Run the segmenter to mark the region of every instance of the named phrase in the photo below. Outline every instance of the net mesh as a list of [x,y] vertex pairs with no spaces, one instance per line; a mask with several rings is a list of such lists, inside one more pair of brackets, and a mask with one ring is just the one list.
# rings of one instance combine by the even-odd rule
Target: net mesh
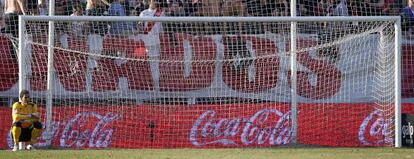
[[[195,147],[267,147],[287,145],[332,146],[392,146],[394,141],[394,75],[394,35],[393,22],[360,22],[356,25],[351,22],[298,22],[297,57],[297,94],[298,104],[297,125],[291,125],[291,72],[289,61],[291,54],[290,47],[290,22],[201,22],[181,21],[177,22],[137,21],[132,22],[90,21],[85,22],[67,21],[56,21],[54,56],[53,107],[53,131],[43,135],[45,141],[50,141],[53,146],[76,148],[96,147],[148,148]],[[28,87],[39,104],[44,107],[46,99],[47,70],[47,22],[27,21],[28,27],[25,33],[25,67]],[[82,22],[86,34],[79,34],[59,26],[69,26]],[[110,34],[111,28],[118,25],[137,25],[139,29],[133,31],[127,28]],[[293,142],[293,127],[297,128],[297,142]],[[61,136],[58,140],[52,137],[57,134]],[[261,29],[250,29],[254,26]]]
[[[186,112],[161,121],[170,125],[175,125],[174,121],[182,118],[188,121],[185,125],[191,125],[189,116],[212,109],[217,110],[212,121],[226,120],[232,121],[226,132],[239,146],[246,144],[236,134],[241,132],[244,125],[237,126],[239,116],[241,122],[262,108],[278,108],[286,114],[290,108],[281,103],[290,102],[289,77],[289,23],[267,23],[247,22],[228,23],[207,22],[201,23],[185,22],[163,23],[161,37],[155,39],[148,36],[148,24],[141,22],[56,22],[55,65],[57,71],[55,79],[55,95],[56,111],[64,112],[54,119],[55,134],[45,133],[38,145],[63,145],[59,140],[66,129],[66,138],[76,138],[68,145],[62,147],[98,147],[93,143],[104,141],[86,140],[95,127],[79,129],[86,124],[76,124],[78,128],[66,128],[65,124],[79,113],[100,110],[104,111],[94,115],[90,113],[74,119],[78,120],[92,116],[98,119],[106,119],[104,115],[110,110],[137,111],[134,115],[142,115],[142,125],[123,132],[145,131],[128,137],[140,140],[145,138],[145,144],[153,143],[158,132],[173,128],[167,126],[157,129],[159,125],[151,126],[158,111],[168,115],[174,112]],[[358,125],[351,128],[344,127],[322,130],[307,137],[306,144],[323,145],[331,145],[335,143],[341,146],[370,145],[389,143],[390,131],[378,131],[389,129],[392,112],[383,111],[392,101],[390,90],[393,83],[387,83],[392,67],[387,63],[392,60],[390,47],[393,43],[391,27],[377,22],[323,23],[309,22],[298,24],[300,35],[298,55],[299,81],[299,102],[310,103],[317,103],[321,101],[334,104],[318,104],[315,110],[309,106],[310,118],[299,117],[300,122],[310,125],[317,125],[317,129],[336,126],[333,121]],[[404,103],[411,103],[414,92],[412,87],[413,79],[412,35],[411,1],[401,0],[297,0],[297,16],[353,16],[400,15],[402,19],[402,95]],[[162,8],[162,13],[158,16],[258,16],[290,16],[290,0],[206,0],[153,0],[154,4]],[[17,30],[18,18],[22,11],[5,6],[4,1],[0,1],[0,62],[0,121],[6,124],[0,128],[0,138],[6,138],[11,120],[11,104],[18,100]],[[55,15],[80,16],[140,16],[142,12],[150,7],[151,0],[82,0],[78,1],[58,0],[55,4]],[[44,108],[47,70],[47,22],[29,21],[26,28],[28,44],[26,48],[30,54],[27,58],[31,63],[27,65],[29,72],[27,79],[36,95],[35,101]],[[30,0],[25,3],[25,15],[48,15],[49,0]],[[358,136],[349,137],[348,135],[333,137],[317,136],[323,134],[345,134],[346,130]],[[124,140],[117,141],[119,147],[137,144],[135,140]],[[205,130],[205,137],[217,135],[220,129],[209,134],[209,128],[214,128],[210,122]],[[343,120],[347,114],[359,116],[354,120]],[[219,133],[218,141],[211,140],[221,146],[225,145]],[[195,146],[184,141],[177,146],[186,147]],[[340,67],[341,75],[337,74],[330,66]],[[135,106],[148,106],[140,110],[126,109]],[[308,128],[299,125],[298,133],[305,132]],[[160,41],[159,47],[152,47],[151,41]],[[159,143],[148,147],[168,147]],[[371,103],[360,107],[352,103]],[[271,140],[281,144],[282,138],[276,138]],[[5,140],[0,140],[0,147],[5,147]],[[389,31],[381,37],[381,29]],[[185,130],[190,128],[179,127],[173,130]],[[181,136],[174,131],[169,136]],[[155,11],[141,15],[155,15]],[[348,108],[355,106],[358,113]],[[403,111],[413,111],[407,106]],[[219,113],[229,111],[234,115]],[[309,107],[300,106],[299,111]],[[186,105],[177,107],[165,105]],[[171,141],[167,136],[163,141]],[[271,54],[275,49],[278,55]],[[85,134],[76,136],[79,131]],[[11,139],[7,138],[9,148]],[[274,103],[269,105],[256,103]],[[155,71],[167,69],[171,71]],[[320,119],[324,114],[326,119]]]

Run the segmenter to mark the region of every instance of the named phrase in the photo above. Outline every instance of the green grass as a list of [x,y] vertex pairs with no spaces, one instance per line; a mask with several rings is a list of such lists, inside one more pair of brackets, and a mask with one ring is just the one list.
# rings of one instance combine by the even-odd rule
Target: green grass
[[414,149],[407,149],[403,148],[399,149],[393,148],[268,148],[264,149],[121,149],[99,150],[47,150],[23,151],[13,152],[9,150],[0,150],[0,159],[81,159],[108,159],[112,158],[123,159],[142,159],[146,158],[153,159],[193,159],[197,158],[204,159],[262,159],[266,158],[279,159],[322,159],[326,158],[333,159],[414,159]]

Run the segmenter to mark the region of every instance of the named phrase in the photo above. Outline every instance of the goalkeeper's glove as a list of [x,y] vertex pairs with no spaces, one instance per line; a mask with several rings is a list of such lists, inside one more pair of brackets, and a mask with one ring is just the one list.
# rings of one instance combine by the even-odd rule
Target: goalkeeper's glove
[[37,113],[32,113],[28,115],[29,119],[39,119],[39,114]]
[[38,113],[31,113],[32,117],[39,117],[41,115]]

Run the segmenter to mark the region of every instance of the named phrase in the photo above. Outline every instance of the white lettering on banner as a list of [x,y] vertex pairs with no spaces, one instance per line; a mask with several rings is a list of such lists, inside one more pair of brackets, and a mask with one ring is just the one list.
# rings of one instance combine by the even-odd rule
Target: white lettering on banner
[[412,126],[410,122],[408,122],[408,125],[406,125],[402,126],[402,132],[403,136],[401,137],[405,138],[409,138],[412,139],[414,134],[414,129],[413,124]]
[[[131,61],[126,63],[113,60],[95,59],[78,57],[74,59],[69,56],[63,56],[58,58],[63,63],[55,69],[62,74],[72,74],[71,78],[59,78],[54,81],[56,87],[55,91],[62,95],[61,98],[69,98],[72,96],[88,98],[88,92],[94,92],[94,96],[100,98],[104,98],[108,95],[131,94],[136,94],[140,98],[147,98],[148,91],[160,91],[168,95],[180,92],[183,98],[188,97],[211,97],[207,90],[214,88],[223,88],[214,96],[248,97],[253,96],[262,100],[285,102],[289,101],[288,95],[276,93],[281,89],[286,90],[290,88],[289,82],[277,82],[280,80],[288,80],[282,74],[288,74],[288,68],[281,68],[286,66],[279,66],[279,62],[287,60],[288,56],[278,57],[272,57],[268,59],[258,58],[253,61],[255,64],[248,65],[248,69],[242,72],[246,74],[246,78],[232,78],[233,73],[223,73],[228,71],[223,63],[224,57],[220,54],[224,54],[228,45],[219,40],[213,40],[211,36],[197,38],[190,35],[180,35],[185,37],[183,43],[183,48],[171,50],[168,48],[174,48],[171,43],[165,43],[160,53],[164,58],[179,57],[184,61],[184,65],[175,67],[170,67],[168,62],[164,62],[158,61],[160,68],[166,69],[166,72],[183,72],[174,77],[157,75],[157,69],[153,69],[157,62],[150,62],[150,64],[140,62],[138,70],[142,71],[149,70],[148,74],[134,73],[123,73],[119,70],[125,70],[134,69],[138,64]],[[298,88],[308,89],[306,91],[298,91],[306,94],[298,94],[305,98],[309,98],[312,91],[326,90],[321,94],[310,98],[328,99],[340,92],[341,93],[347,90],[337,91],[342,87],[340,78],[341,70],[334,65],[327,62],[320,61],[313,59],[317,64],[312,63],[304,64],[298,63],[305,70],[297,70],[300,72],[308,72],[318,74],[321,79],[331,79],[336,82],[334,87],[330,83],[319,80],[312,87],[308,87],[308,82],[299,83]],[[258,35],[240,35],[252,56],[267,56],[271,51],[276,53],[280,51],[277,46],[285,45],[285,41],[271,39]],[[87,43],[79,44],[93,52],[122,51],[122,47],[130,47],[131,43],[119,44],[114,44],[116,41],[128,39],[101,38],[89,36]],[[181,88],[171,91],[170,89],[164,90],[157,90],[158,84],[172,86],[176,85],[172,82],[181,79],[187,79],[194,84],[186,84]],[[30,86],[33,94],[41,96],[43,91],[46,91],[46,87],[45,82],[39,82]],[[105,71],[99,72],[102,69],[95,69],[99,66],[118,73],[109,73],[102,76]],[[199,64],[191,61],[192,57],[201,60],[205,60],[208,62]],[[146,79],[155,85],[148,86],[143,82],[138,82],[138,79]],[[302,77],[304,81],[312,80],[304,73]],[[138,43],[143,42],[141,38],[135,37],[134,42]],[[196,71],[196,69],[205,69],[205,67],[213,69],[209,71]],[[38,80],[46,80],[40,77],[32,78],[31,82]],[[131,50],[123,53],[127,55],[135,53]],[[195,45],[198,47],[188,49],[187,45]],[[204,43],[198,39],[201,38],[207,41]],[[209,80],[214,76],[217,81]],[[125,96],[128,98],[134,98],[137,96]],[[37,57],[42,54],[32,54]],[[313,40],[306,40],[306,44]],[[228,94],[228,90],[235,93]],[[209,63],[212,60],[218,60],[215,62]],[[248,95],[246,96],[246,90],[249,90]],[[268,83],[266,79],[274,82]],[[310,65],[316,68],[308,68]],[[43,72],[35,72],[42,75]],[[161,79],[153,78],[160,76]],[[318,70],[323,73],[314,72]],[[78,73],[83,71],[83,75]],[[101,86],[103,82],[106,86]],[[327,89],[329,88],[337,88],[339,89]],[[203,50],[194,48],[203,48]],[[270,80],[266,77],[272,77]],[[77,67],[81,65],[84,67]],[[128,87],[121,87],[123,85]]]
[[58,136],[57,137],[59,131],[59,127],[61,123],[58,121],[53,121],[51,124],[51,132],[43,131],[42,132],[41,136],[39,137],[37,141],[36,146],[41,147],[47,147],[52,145],[52,142],[53,138],[57,138]]
[[[88,147],[93,148],[93,147],[100,148],[108,147],[111,141],[113,130],[114,129],[110,128],[104,129],[106,125],[115,120],[118,119],[118,115],[112,113],[108,113],[104,116],[98,114],[94,112],[84,112],[78,114],[69,121],[63,131],[62,135],[60,139],[60,147],[72,147],[74,146],[79,147],[83,147],[89,139]],[[86,124],[91,125],[96,125],[92,131],[88,129],[80,131],[80,128],[84,128]],[[90,117],[99,119],[96,124],[90,122],[90,120],[83,120],[86,118],[90,118]]]
[[[356,60],[351,63],[347,62],[343,62],[344,58],[340,58],[338,62],[335,66],[340,72],[343,80],[334,81],[341,82],[339,89],[332,89],[332,86],[323,84],[328,82],[322,82],[324,88],[313,89],[318,93],[317,97],[320,97],[322,102],[343,103],[349,103],[368,102],[375,101],[376,99],[362,91],[356,91],[349,88],[370,88],[373,83],[368,80],[361,80],[372,76],[371,72],[364,71],[360,68],[366,68],[371,71],[375,65],[368,64],[364,61],[370,61],[375,55],[371,50],[377,49],[379,36],[377,34],[357,38],[358,43],[353,42],[345,43],[343,47],[338,48],[341,57],[348,57],[345,59],[359,59],[361,60]],[[129,94],[135,94],[126,98],[133,98],[140,97],[144,98],[149,97],[144,94],[151,93],[138,86],[137,82],[133,78],[119,77],[103,78],[95,77],[90,74],[85,74],[85,71],[93,70],[96,63],[90,63],[81,56],[78,58],[68,58],[71,56],[65,56],[60,58],[62,62],[67,64],[67,67],[59,67],[55,68],[57,72],[62,72],[65,74],[74,75],[74,78],[64,78],[68,76],[61,76],[61,79],[53,81],[57,89],[53,89],[57,94],[61,94],[60,98],[69,98],[73,96],[85,98],[88,98],[89,89],[94,92],[94,96],[100,98],[104,98],[110,95]],[[287,90],[290,88],[287,82],[279,82],[269,90],[265,89],[257,92],[246,94],[237,90],[233,93],[229,94],[229,87],[222,87],[223,83],[221,75],[221,64],[224,45],[222,42],[221,35],[215,35],[209,37],[220,37],[214,40],[217,52],[218,68],[214,71],[216,79],[220,82],[213,82],[210,86],[203,85],[200,87],[190,91],[181,92],[183,97],[210,97],[211,95],[209,89],[217,88],[221,88],[222,90],[217,96],[251,97],[259,98],[262,100],[285,102],[289,101],[289,94],[279,93],[277,92],[290,92],[288,91],[278,91],[281,90]],[[115,47],[107,47],[103,48],[102,39],[90,36],[88,42],[72,37],[68,37],[74,42],[69,42],[68,49],[76,49],[87,48],[95,52],[99,52],[106,48],[115,48],[115,51],[123,51],[122,47],[132,46],[131,43],[127,42],[121,45],[116,44]],[[120,89],[124,87],[118,86],[119,91],[107,90],[101,90],[97,91],[90,87],[95,87],[90,83],[92,78],[95,80],[101,81],[125,78],[119,82],[109,82],[111,87],[103,87],[103,89],[115,87],[120,83],[127,86],[129,85],[131,88],[127,87],[129,89]],[[13,95],[18,93],[17,80],[13,80],[18,77],[16,72],[16,76],[8,80],[17,83],[6,85],[9,82],[3,81],[4,87],[0,93],[2,96],[9,97],[13,97]],[[310,82],[309,86],[315,86],[313,82],[322,80],[317,80],[311,75],[316,75],[314,70],[319,70],[319,67],[312,70],[301,64],[300,68],[305,68],[299,71],[309,72],[309,78],[305,79]],[[46,91],[46,81],[43,77],[38,80],[44,80],[44,82],[36,82],[40,85],[37,91],[30,88],[34,95],[39,96],[43,96],[42,91]],[[301,45],[309,43],[305,41],[311,41],[317,42],[315,35],[309,34],[301,34],[303,35],[298,37],[298,41],[303,40],[306,42],[300,42]],[[280,59],[281,72],[278,73],[282,76],[277,79],[286,81],[286,77],[283,77],[289,73],[283,72],[287,70],[281,67],[283,67],[288,59],[283,55]],[[275,43],[279,52],[286,52],[285,47],[288,43],[288,40],[276,40]],[[405,43],[407,48],[402,50],[408,55],[414,41],[405,39]],[[403,94],[407,94],[408,88],[412,80],[406,79],[407,82],[403,83],[403,88],[407,87],[407,89],[403,90]],[[264,37],[263,35],[256,35],[255,37],[261,40],[271,40],[274,35]],[[137,44],[142,41],[141,36],[137,36],[121,40],[128,40],[135,39]],[[308,100],[308,97],[303,98],[299,97],[298,102],[308,103],[314,100]],[[364,53],[364,57],[358,53],[348,50],[350,49],[344,50],[344,48],[354,48],[360,52]],[[194,68],[185,67],[185,75],[187,76]],[[258,76],[261,74],[258,74],[260,69],[255,68],[254,76]],[[34,49],[27,52],[33,52],[34,56],[44,55],[42,53],[34,54]],[[320,96],[323,92],[329,91],[326,96]],[[148,79],[147,75],[137,74],[141,76],[137,79],[142,79],[141,75]],[[258,46],[266,44],[263,42],[257,42]],[[45,60],[45,58],[38,57],[32,59]],[[162,92],[165,93],[177,94],[177,92]],[[132,87],[131,83],[135,83],[137,86]],[[302,87],[308,90],[314,90],[307,87]],[[207,50],[203,50],[203,52],[215,52]],[[284,39],[287,38],[281,35],[280,39]],[[172,43],[167,43],[162,46],[167,46]],[[188,41],[191,45],[194,42],[190,40]],[[311,66],[318,66],[316,63]],[[197,65],[187,65],[193,67]],[[43,68],[45,66],[35,66]],[[358,82],[353,82],[353,80],[358,80]],[[337,77],[330,73],[327,74]],[[123,62],[120,62],[124,65],[127,65]],[[410,70],[408,65],[406,69]],[[326,79],[325,77],[321,77],[321,79]],[[404,58],[408,60],[412,58]],[[85,68],[79,66],[87,66]],[[253,75],[249,77],[249,81]],[[348,95],[352,93],[352,97]],[[104,43],[107,44],[112,41]],[[38,61],[34,63],[40,63]],[[251,67],[255,67],[253,64]],[[146,85],[142,86],[146,88]],[[42,50],[38,48],[37,50]]]
[[[258,145],[265,144],[267,140],[270,145],[279,145],[288,144],[291,140],[291,135],[292,131],[290,125],[290,111],[284,114],[275,109],[263,109],[256,112],[251,118],[216,119],[216,112],[212,110],[205,111],[194,123],[191,129],[189,138],[191,143],[196,146],[201,146],[213,144],[234,145],[238,145],[236,140],[234,138],[240,137],[241,142],[245,145],[258,144]],[[275,126],[265,126],[269,124],[269,123]],[[241,130],[242,124],[245,124],[243,128]],[[271,118],[278,119],[272,121]],[[242,131],[240,135],[240,130]]]
[[[360,126],[358,136],[360,142],[365,145],[369,145],[388,144],[392,144],[394,140],[393,141],[392,135],[393,137],[393,131],[390,127],[390,125],[393,125],[394,120],[392,119],[384,119],[383,115],[383,111],[379,110],[376,110],[371,113],[365,118]],[[365,132],[369,130],[369,134]]]

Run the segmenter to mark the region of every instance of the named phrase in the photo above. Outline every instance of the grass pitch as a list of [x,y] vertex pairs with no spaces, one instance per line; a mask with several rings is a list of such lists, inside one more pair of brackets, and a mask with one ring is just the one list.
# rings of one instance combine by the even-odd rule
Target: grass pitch
[[263,159],[267,158],[276,159],[353,159],[414,159],[414,149],[398,148],[400,149],[392,148],[262,148],[258,149],[120,149],[98,150],[46,150],[24,151],[13,152],[9,150],[0,150],[0,159],[113,159],[163,159]]

